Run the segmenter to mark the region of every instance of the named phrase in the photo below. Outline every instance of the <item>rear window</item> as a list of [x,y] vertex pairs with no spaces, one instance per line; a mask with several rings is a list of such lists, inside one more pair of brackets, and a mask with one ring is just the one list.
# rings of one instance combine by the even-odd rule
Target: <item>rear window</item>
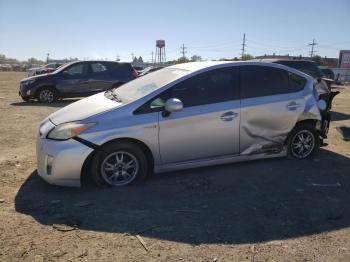
[[289,81],[290,91],[293,92],[301,91],[305,86],[306,82],[306,79],[293,73],[290,73],[289,71]]
[[107,71],[107,69],[106,65],[102,64],[103,63],[95,62],[97,63],[92,63],[91,66],[92,72],[95,73],[102,73]]
[[132,64],[124,63],[113,63],[113,68],[116,70],[126,72],[133,72],[134,70],[132,66],[130,65]]
[[307,80],[295,74],[289,72],[285,70],[277,68],[260,66],[243,66],[242,69],[242,77],[241,81],[242,85],[242,98],[248,98],[268,96],[288,93],[297,92],[303,89]]

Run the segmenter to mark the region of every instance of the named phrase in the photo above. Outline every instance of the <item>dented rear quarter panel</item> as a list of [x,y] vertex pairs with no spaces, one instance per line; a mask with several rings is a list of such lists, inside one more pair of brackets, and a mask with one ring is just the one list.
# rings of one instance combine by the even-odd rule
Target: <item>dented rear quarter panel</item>
[[307,82],[303,90],[293,93],[284,94],[262,97],[243,99],[241,101],[240,136],[240,151],[242,155],[262,153],[272,154],[280,152],[284,150],[284,145],[289,133],[290,133],[298,122],[305,120],[321,120],[321,116],[317,104],[317,99],[314,94],[313,79],[307,77]]

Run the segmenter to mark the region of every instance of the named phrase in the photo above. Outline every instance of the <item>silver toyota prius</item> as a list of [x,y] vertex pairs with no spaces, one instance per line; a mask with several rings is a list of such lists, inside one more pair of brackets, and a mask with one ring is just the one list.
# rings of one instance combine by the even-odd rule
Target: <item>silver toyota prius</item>
[[80,186],[82,174],[88,173],[98,185],[125,186],[145,178],[148,174],[190,168],[265,158],[288,156],[292,158],[303,159],[313,154],[323,142],[327,135],[330,119],[328,101],[319,98],[314,79],[299,71],[282,65],[262,62],[197,62],[171,66],[146,75],[121,86],[84,99],[65,107],[46,118],[40,125],[37,140],[37,166],[38,174],[49,183],[66,186]]

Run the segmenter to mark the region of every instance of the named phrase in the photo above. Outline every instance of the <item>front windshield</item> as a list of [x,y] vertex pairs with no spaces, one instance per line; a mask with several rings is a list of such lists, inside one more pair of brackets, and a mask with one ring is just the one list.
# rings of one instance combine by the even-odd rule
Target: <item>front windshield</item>
[[169,83],[186,75],[190,73],[190,71],[180,69],[170,68],[164,68],[164,69],[157,71],[151,73],[136,79],[125,84],[115,89],[114,89],[113,93],[123,102],[128,102],[136,100],[147,95]]

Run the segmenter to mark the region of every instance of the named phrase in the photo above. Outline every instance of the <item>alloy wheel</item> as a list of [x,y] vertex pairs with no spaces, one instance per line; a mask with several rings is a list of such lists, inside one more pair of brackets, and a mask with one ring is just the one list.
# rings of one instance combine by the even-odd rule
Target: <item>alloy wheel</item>
[[313,133],[311,131],[307,130],[302,130],[297,133],[294,136],[291,141],[291,152],[293,156],[300,159],[305,158],[311,154],[315,146],[315,137]]
[[121,151],[117,151],[119,152],[114,152],[110,154],[102,161],[101,168],[101,174],[103,179],[109,184],[113,186],[123,186],[128,184],[132,182],[136,177],[139,170],[139,164],[137,158],[129,152]]
[[41,91],[39,95],[39,99],[41,102],[45,102],[49,103],[53,102],[54,98],[54,94],[52,90],[46,89],[45,89]]

